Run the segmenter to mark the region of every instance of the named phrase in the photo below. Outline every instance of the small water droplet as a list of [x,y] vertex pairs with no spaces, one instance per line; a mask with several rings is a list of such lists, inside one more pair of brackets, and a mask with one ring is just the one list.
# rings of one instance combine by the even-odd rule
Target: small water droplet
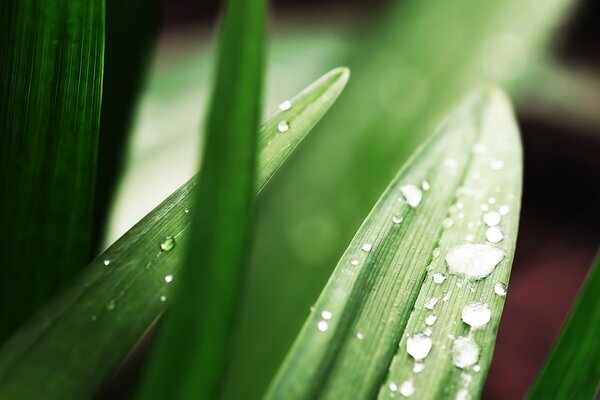
[[414,208],[418,206],[422,199],[422,192],[416,186],[408,184],[410,185],[404,185],[399,188],[401,193],[409,205]]
[[359,265],[359,261],[357,260],[352,260],[351,263],[351,265],[355,266]]
[[389,390],[392,392],[397,392],[398,390],[398,385],[394,382],[390,382],[388,386]]
[[438,303],[439,299],[440,298],[433,297],[426,302],[424,306],[426,309],[433,310],[436,304]]
[[184,211],[187,215],[188,214],[190,210],[189,208],[185,208]]
[[484,212],[489,210],[489,208],[488,204],[485,203],[481,205],[481,210],[484,211]]
[[430,315],[428,315],[425,319],[425,323],[427,326],[431,326],[434,325],[438,317],[432,314]]
[[436,247],[433,251],[432,255],[434,259],[437,259],[438,258],[440,254],[440,250],[439,247]]
[[393,216],[392,221],[395,224],[400,224],[403,220],[404,219],[400,216]]
[[473,367],[473,371],[476,372],[480,372],[481,368],[480,365],[476,365],[474,366]]
[[443,298],[443,301],[446,302],[449,300],[451,295],[449,294],[451,293],[446,293]]
[[91,318],[92,321],[97,321],[97,316],[96,315],[92,315]]
[[480,351],[479,347],[472,337],[459,337],[454,340],[452,346],[452,360],[454,365],[459,368],[463,369],[471,366],[477,363],[479,359]]
[[490,204],[494,204],[496,203],[496,199],[493,197],[489,197],[488,199],[488,203]]
[[356,335],[356,338],[359,340],[363,340],[364,338],[364,334],[360,332],[359,331]]
[[324,332],[328,330],[328,323],[325,321],[322,320],[318,322],[317,327],[319,331]]
[[106,306],[106,310],[110,311],[114,310],[116,306],[116,302],[114,300],[110,300],[107,304]]
[[454,225],[454,221],[451,219],[449,218],[445,218],[442,223],[442,227],[445,229],[447,229],[453,226]]
[[424,180],[424,182],[423,180],[421,186],[424,191],[428,191],[430,189],[430,185],[428,181]]
[[165,297],[167,296],[162,295],[161,297],[160,295],[160,300],[161,302],[165,302],[167,298]]
[[466,236],[465,239],[466,241],[471,242],[474,240],[474,235],[470,234]]
[[491,227],[486,230],[486,240],[491,243],[498,243],[504,239],[504,237],[503,233],[499,228],[494,226],[495,227]]
[[277,128],[280,133],[284,133],[288,131],[289,129],[289,123],[286,121],[282,121],[278,123]]
[[430,336],[432,335],[432,331],[431,328],[427,328],[423,331],[423,335],[424,334],[429,337]]
[[160,249],[165,252],[167,252],[171,250],[175,247],[176,243],[175,238],[172,236],[166,236],[162,241],[160,244]]
[[432,347],[432,341],[430,337],[422,333],[418,333],[407,339],[406,352],[407,350],[408,354],[418,361],[425,359],[429,353]]
[[418,363],[418,362],[414,364],[413,369],[413,373],[417,374],[421,372],[425,369],[425,364],[423,363]]
[[292,104],[291,101],[287,100],[286,100],[279,104],[278,108],[283,111],[286,111],[291,109],[292,108]]
[[106,259],[104,260],[103,261],[103,265],[105,266],[109,266],[111,262],[110,260]]
[[434,283],[439,284],[443,283],[447,278],[446,277],[446,276],[440,273],[436,273],[432,275]]
[[370,252],[372,249],[372,244],[368,243],[366,243],[362,246],[362,250],[365,252]]
[[495,226],[499,224],[501,220],[501,218],[500,214],[494,211],[490,211],[485,214],[484,215],[483,219],[485,224],[489,226]]
[[502,205],[499,209],[499,213],[503,216],[507,215],[508,214],[510,210],[508,206],[506,205]]
[[461,316],[463,322],[470,326],[474,328],[478,328],[484,326],[490,321],[491,317],[491,311],[488,305],[484,303],[478,302],[474,302],[465,306],[462,311]]
[[502,282],[499,282],[495,284],[494,289],[495,294],[502,297],[506,296],[507,292],[507,288],[506,284]]
[[164,281],[167,283],[171,283],[173,280],[173,275],[169,274],[164,277]]
[[458,166],[458,162],[454,159],[450,158],[446,158],[444,162],[447,167],[451,168],[455,168]]
[[469,389],[461,388],[457,393],[456,400],[469,400],[470,398],[470,394],[468,390]]
[[488,149],[487,145],[484,143],[475,143],[472,149],[474,153],[479,154],[483,154],[487,153]]
[[505,257],[504,251],[490,244],[477,244],[469,243],[454,247],[448,251],[445,259],[449,270],[452,274],[465,276],[466,278],[478,280],[487,277]]
[[332,313],[329,311],[325,310],[321,312],[321,315],[324,320],[328,320],[332,318]]
[[405,397],[409,397],[413,395],[415,392],[415,388],[412,380],[408,380],[401,384],[401,385],[399,389],[400,394]]
[[490,163],[490,167],[494,170],[499,170],[503,168],[504,166],[504,162],[500,160],[494,160]]

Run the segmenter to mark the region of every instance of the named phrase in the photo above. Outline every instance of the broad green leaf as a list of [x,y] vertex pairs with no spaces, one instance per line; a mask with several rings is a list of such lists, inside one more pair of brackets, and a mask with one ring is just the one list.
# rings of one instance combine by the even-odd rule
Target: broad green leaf
[[600,286],[600,253],[599,253],[583,286],[555,345],[532,389],[528,396],[529,399],[596,399],[600,388],[600,297],[598,293]]
[[89,261],[89,247],[103,70],[104,32],[104,0],[75,1],[57,0],[5,0],[0,8],[0,189],[0,224],[7,229],[2,248],[3,282],[0,288],[0,344]]
[[[171,301],[171,285],[165,283],[165,277],[172,276],[177,279],[184,255],[184,245],[188,237],[190,197],[196,182],[194,178],[175,192],[90,264],[72,285],[49,303],[0,350],[0,398],[38,398],[62,400],[90,398],[114,371],[150,325],[159,317]],[[275,172],[335,101],[345,86],[349,76],[348,69],[338,68],[328,73],[291,100],[292,108],[286,111],[279,111],[266,122],[260,133],[260,151],[257,187],[263,187],[270,177],[265,171]],[[161,250],[161,245],[168,236],[175,238],[175,246],[167,252]],[[290,127],[283,135],[273,128],[283,119],[289,121]]]
[[[360,228],[339,262],[269,390],[267,399],[295,399],[388,398],[414,394],[419,398],[455,398],[464,389],[468,398],[478,398],[490,361],[505,296],[494,293],[496,284],[507,284],[516,240],[521,190],[521,147],[518,132],[508,100],[498,89],[491,88],[473,94],[444,122],[433,137],[400,171]],[[465,307],[473,302],[483,302],[491,311],[491,320],[478,329],[472,329],[460,319]],[[453,363],[453,346],[460,337],[468,337],[480,351],[476,358],[460,368]],[[407,353],[407,340],[413,353],[415,358]]]
[[[209,399],[219,392],[221,377],[229,364],[231,339],[241,291],[244,285],[253,218],[253,197],[255,188],[258,133],[261,112],[266,0],[227,0],[218,54],[216,80],[207,119],[206,134],[203,139],[201,165],[191,211],[190,237],[180,274],[175,284],[174,302],[160,325],[141,386],[138,399]],[[289,130],[288,122],[282,121],[278,126],[280,133]]]
[[523,90],[529,85],[528,74],[573,0],[549,0],[540,5],[527,0],[485,1],[474,0],[446,1],[393,0],[366,31],[356,32],[352,53],[346,62],[352,69],[353,79],[336,108],[317,127],[318,132],[296,156],[286,171],[286,179],[275,181],[264,198],[257,235],[250,282],[243,301],[241,333],[234,347],[235,353],[224,399],[241,399],[256,398],[263,394],[303,323],[305,311],[323,287],[337,261],[358,227],[399,167],[432,130],[433,126],[459,97],[475,86],[497,81],[518,101]]

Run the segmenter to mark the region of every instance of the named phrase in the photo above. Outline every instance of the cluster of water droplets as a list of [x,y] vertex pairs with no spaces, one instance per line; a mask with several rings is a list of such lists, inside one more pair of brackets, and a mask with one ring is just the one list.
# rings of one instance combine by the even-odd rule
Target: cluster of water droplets
[[[277,129],[279,133],[283,133],[287,132],[290,128],[290,124],[287,120],[283,120],[279,122],[278,121]],[[279,104],[278,108],[282,111],[287,111],[291,109],[292,105],[291,101],[287,100],[286,100]]]

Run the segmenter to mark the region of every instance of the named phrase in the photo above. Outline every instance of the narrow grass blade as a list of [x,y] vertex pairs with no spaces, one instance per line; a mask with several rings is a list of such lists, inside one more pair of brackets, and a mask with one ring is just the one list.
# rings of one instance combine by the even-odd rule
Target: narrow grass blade
[[551,353],[527,398],[531,399],[596,399],[600,388],[600,297],[597,293],[600,289],[600,254],[599,252],[582,289],[556,342]]
[[[189,232],[188,212],[196,178],[181,187],[89,265],[71,286],[47,305],[0,350],[0,398],[43,398],[49,400],[89,399],[114,371],[146,330],[160,315],[171,301],[171,286],[165,282],[165,277],[172,276],[177,279],[184,255],[184,248]],[[291,100],[291,110],[277,112],[263,126],[260,133],[260,152],[257,188],[262,188],[274,173],[333,104],[345,86],[349,76],[348,69],[338,68],[328,73]],[[167,252],[161,250],[160,244],[171,235],[177,245]],[[282,119],[290,121],[290,129],[281,135],[275,128]]]
[[[98,247],[101,243],[116,186],[119,180],[131,126],[131,122],[142,84],[146,76],[146,71],[151,52],[158,30],[158,21],[164,0],[143,0],[131,1],[109,0],[106,5],[106,52],[104,62],[104,80],[98,151],[98,163],[94,204],[94,218],[92,238],[92,247],[93,255],[98,255]],[[132,21],[136,22],[132,30]]]
[[[360,228],[335,269],[268,392],[267,399],[297,399],[384,398],[415,394],[419,398],[455,398],[463,389],[473,398],[478,398],[490,362],[504,297],[494,293],[495,286],[508,281],[517,232],[521,186],[521,146],[513,115],[506,97],[496,88],[472,94],[442,125],[434,136],[398,174]],[[453,364],[452,349],[455,338],[467,336],[477,343],[481,353],[469,367],[459,368]],[[491,320],[479,329],[470,329],[461,319],[462,308],[473,302],[485,302],[491,311]],[[407,339],[416,355],[418,363],[407,352]],[[452,274],[445,260],[449,260],[456,268]],[[476,279],[475,274],[488,272],[489,276]],[[463,258],[455,261],[457,250]]]
[[34,0],[5,0],[0,7],[0,155],[0,224],[8,230],[2,245],[3,284],[0,288],[0,344],[89,261],[89,245],[101,95],[104,36],[104,0],[78,1],[52,0],[42,2]]

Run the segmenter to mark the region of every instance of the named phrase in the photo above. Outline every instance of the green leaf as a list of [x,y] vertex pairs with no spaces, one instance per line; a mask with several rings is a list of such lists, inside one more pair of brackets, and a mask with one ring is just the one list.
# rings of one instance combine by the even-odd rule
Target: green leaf
[[[184,255],[184,245],[188,237],[190,197],[196,182],[194,177],[163,202],[88,266],[71,286],[48,304],[0,350],[0,398],[11,398],[59,400],[90,398],[114,371],[150,325],[159,317],[171,300],[171,286],[165,283],[165,277],[171,275],[177,279]],[[340,68],[331,71],[291,100],[292,108],[287,111],[280,111],[267,121],[261,130],[259,142],[261,146],[257,188],[263,187],[270,177],[265,171],[275,172],[332,105],[345,86],[349,76],[348,69]],[[160,244],[168,235],[174,237],[177,245],[168,252],[161,251]],[[273,127],[284,118],[290,122],[290,129],[282,135]]]
[[[141,385],[139,399],[210,399],[219,391],[219,382],[229,363],[229,350],[237,307],[247,268],[247,258],[252,228],[258,133],[261,111],[266,1],[262,0],[229,0],[226,6],[217,63],[216,82],[207,119],[205,141],[202,145],[202,159],[191,215],[190,241],[175,288],[174,302],[160,326]],[[281,132],[288,131],[287,122],[280,122],[286,126]]]
[[0,224],[7,229],[2,248],[3,283],[0,289],[0,344],[89,261],[92,199],[93,195],[103,70],[104,32],[104,0],[79,1],[57,0],[40,1],[30,0],[8,0],[2,2],[0,16],[0,133]]
[[[465,388],[473,399],[480,393],[490,362],[504,298],[494,293],[495,284],[508,282],[517,232],[521,187],[521,146],[513,114],[506,98],[497,88],[473,93],[441,126],[433,137],[398,174],[364,222],[340,260],[267,394],[268,399],[296,399],[387,398],[398,397],[400,389],[407,395],[411,387],[418,398],[454,398]],[[470,337],[482,352],[476,359],[477,367],[459,368],[453,364],[452,351],[454,338]],[[464,307],[473,302],[484,302],[491,311],[491,320],[479,329],[471,329],[460,319]],[[417,334],[422,346],[433,345],[429,354],[417,363],[407,352],[407,340]],[[491,245],[485,239],[495,241],[500,231],[503,240]],[[425,368],[416,374],[412,369],[423,364]],[[466,263],[466,255],[474,258]],[[451,273],[448,262],[454,267]]]
[[533,387],[528,396],[529,399],[596,399],[600,388],[600,332],[600,297],[598,293],[600,286],[600,253],[599,253],[582,288],[556,343]]

